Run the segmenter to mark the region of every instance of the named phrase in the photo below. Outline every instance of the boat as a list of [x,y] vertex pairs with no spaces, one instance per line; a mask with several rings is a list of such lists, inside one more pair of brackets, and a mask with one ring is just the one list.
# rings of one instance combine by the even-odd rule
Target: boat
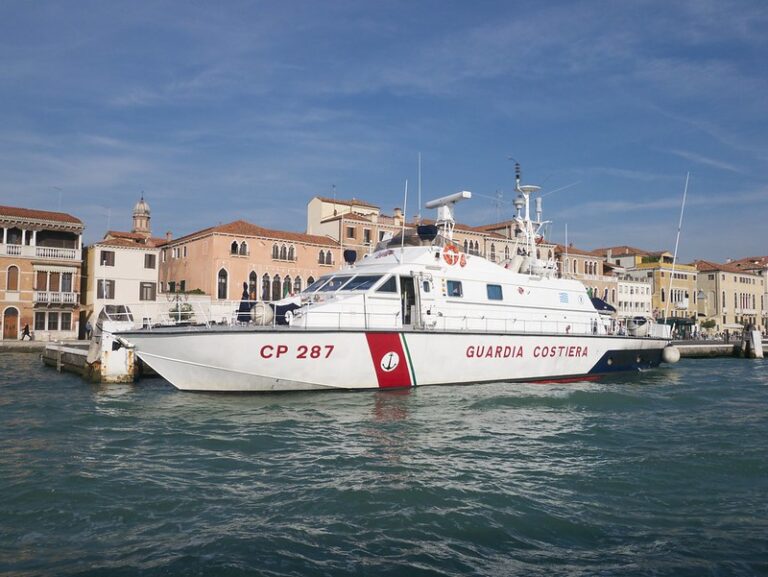
[[189,391],[246,392],[404,388],[429,385],[462,385],[501,382],[567,382],[594,380],[612,372],[649,370],[664,362],[676,362],[680,353],[670,345],[670,327],[652,324],[637,332],[614,333],[612,320],[596,309],[583,283],[559,274],[554,260],[539,259],[536,248],[542,239],[541,223],[530,220],[530,196],[540,187],[520,184],[519,172],[515,187],[524,202],[525,212],[515,217],[520,234],[517,254],[500,264],[475,254],[466,254],[453,238],[455,206],[473,195],[465,190],[426,203],[424,207],[437,210],[437,220],[383,240],[358,262],[353,251],[345,251],[346,267],[320,278],[294,298],[252,307],[250,322],[224,326],[208,323],[197,326],[148,327],[116,333],[119,344],[134,348],[138,357],[178,389]]

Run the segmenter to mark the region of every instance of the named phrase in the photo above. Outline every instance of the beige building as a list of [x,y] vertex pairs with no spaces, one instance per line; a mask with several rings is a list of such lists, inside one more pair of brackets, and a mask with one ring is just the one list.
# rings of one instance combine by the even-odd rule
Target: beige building
[[667,251],[647,251],[623,245],[597,249],[593,253],[602,257],[608,262],[626,269],[626,277],[650,284],[652,292],[651,304],[653,317],[659,319],[667,318],[688,319],[695,319],[697,308],[697,271],[693,265],[673,264],[673,254]]
[[167,242],[161,249],[159,282],[161,291],[169,293],[201,292],[216,300],[240,300],[245,282],[251,300],[278,300],[290,294],[298,293],[324,273],[338,269],[342,263],[339,243],[328,237],[268,229],[240,220],[206,229]]
[[618,278],[614,273],[614,267],[607,266],[601,257],[591,252],[576,248],[572,245],[566,246],[557,244],[555,250],[556,257],[561,276],[579,280],[585,285],[591,296],[599,298],[618,309]]
[[0,317],[3,341],[21,339],[24,327],[28,324],[32,336],[37,340],[67,339],[76,337],[78,329],[79,295],[83,224],[79,219],[65,213],[0,206],[0,226],[2,230],[0,249]]
[[768,256],[760,256],[756,257],[747,257],[730,262],[739,269],[746,272],[750,272],[759,276],[763,279],[763,286],[764,290],[761,298],[762,320],[761,325],[763,328],[764,332],[768,332]]
[[697,285],[699,293],[698,310],[701,320],[713,319],[716,323],[714,331],[720,332],[726,329],[734,330],[751,324],[762,331],[766,330],[765,302],[766,280],[752,269],[743,268],[731,263],[721,264],[700,260],[694,263],[699,272]]

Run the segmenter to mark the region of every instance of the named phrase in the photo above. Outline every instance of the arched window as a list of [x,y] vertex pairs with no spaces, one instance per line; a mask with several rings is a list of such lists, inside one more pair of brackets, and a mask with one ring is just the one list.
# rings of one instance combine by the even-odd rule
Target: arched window
[[258,276],[255,271],[251,271],[249,275],[249,300],[257,300],[258,296]]
[[262,278],[262,297],[261,295],[262,300],[270,300],[271,292],[271,286],[270,277],[266,272]]
[[325,251],[321,250],[319,251],[318,262],[320,264],[324,264],[325,262]]
[[280,300],[282,296],[281,287],[281,278],[277,274],[273,277],[272,288],[272,300],[275,301]]
[[274,244],[272,248],[272,258],[274,259],[278,259],[279,257],[279,248],[277,244]]
[[504,256],[505,260],[509,260],[510,256],[509,246],[507,244],[504,248]]
[[315,281],[315,279],[311,276],[309,276],[307,282],[307,286],[311,286]]
[[329,249],[326,253],[325,262],[325,264],[329,265],[333,264],[332,259],[332,253]]
[[233,241],[231,244],[230,251],[230,253],[234,255],[238,254],[238,245],[237,241]]
[[19,269],[14,264],[8,268],[7,273],[7,278],[6,291],[19,291]]
[[248,246],[247,244],[244,240],[240,245],[239,250],[239,254],[242,255],[248,255]]
[[301,292],[302,288],[302,282],[300,277],[296,276],[294,280],[294,286],[293,290],[294,294],[297,294]]
[[477,241],[475,241],[474,244],[475,250],[475,254],[478,255],[480,254],[479,246],[479,242]]
[[283,260],[287,260],[287,248],[285,245],[281,245],[280,250],[280,259]]
[[222,300],[227,299],[228,295],[228,274],[225,269],[221,269],[218,273],[218,291],[217,293],[218,299]]
[[295,259],[295,250],[294,246],[290,246],[288,249],[288,260],[290,261],[294,261]]
[[468,242],[466,238],[463,242],[463,248],[465,253],[469,252],[468,251]]
[[490,259],[491,261],[495,261],[496,259],[496,252],[495,245],[496,244],[492,243],[490,249]]
[[290,276],[286,275],[283,280],[283,298],[289,295],[291,291],[292,284]]

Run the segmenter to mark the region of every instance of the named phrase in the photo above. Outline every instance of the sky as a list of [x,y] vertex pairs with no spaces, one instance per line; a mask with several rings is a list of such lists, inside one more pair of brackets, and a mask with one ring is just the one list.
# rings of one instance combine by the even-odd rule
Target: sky
[[[387,214],[404,205],[408,216],[418,213],[418,158],[421,154],[421,202],[461,190],[473,191],[473,198],[456,206],[457,220],[470,226],[497,222],[513,216],[514,162],[521,164],[524,183],[542,185],[544,217],[552,221],[548,238],[586,250],[625,244],[651,250],[677,250],[682,263],[701,258],[716,261],[768,253],[768,2],[716,0],[642,1],[318,1],[50,1],[4,0],[0,5],[0,204],[68,212],[84,221],[86,244],[101,239],[107,230],[130,230],[132,208],[143,193],[152,210],[152,233],[178,236],[242,218],[263,227],[304,232],[308,200],[317,195],[371,201]],[[677,236],[687,175],[688,184],[679,241]]]

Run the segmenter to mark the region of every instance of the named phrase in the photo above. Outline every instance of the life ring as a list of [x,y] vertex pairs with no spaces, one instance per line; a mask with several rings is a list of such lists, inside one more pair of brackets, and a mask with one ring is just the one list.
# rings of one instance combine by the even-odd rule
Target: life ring
[[458,248],[452,244],[447,244],[443,249],[443,257],[446,263],[451,266],[456,265],[460,257]]

